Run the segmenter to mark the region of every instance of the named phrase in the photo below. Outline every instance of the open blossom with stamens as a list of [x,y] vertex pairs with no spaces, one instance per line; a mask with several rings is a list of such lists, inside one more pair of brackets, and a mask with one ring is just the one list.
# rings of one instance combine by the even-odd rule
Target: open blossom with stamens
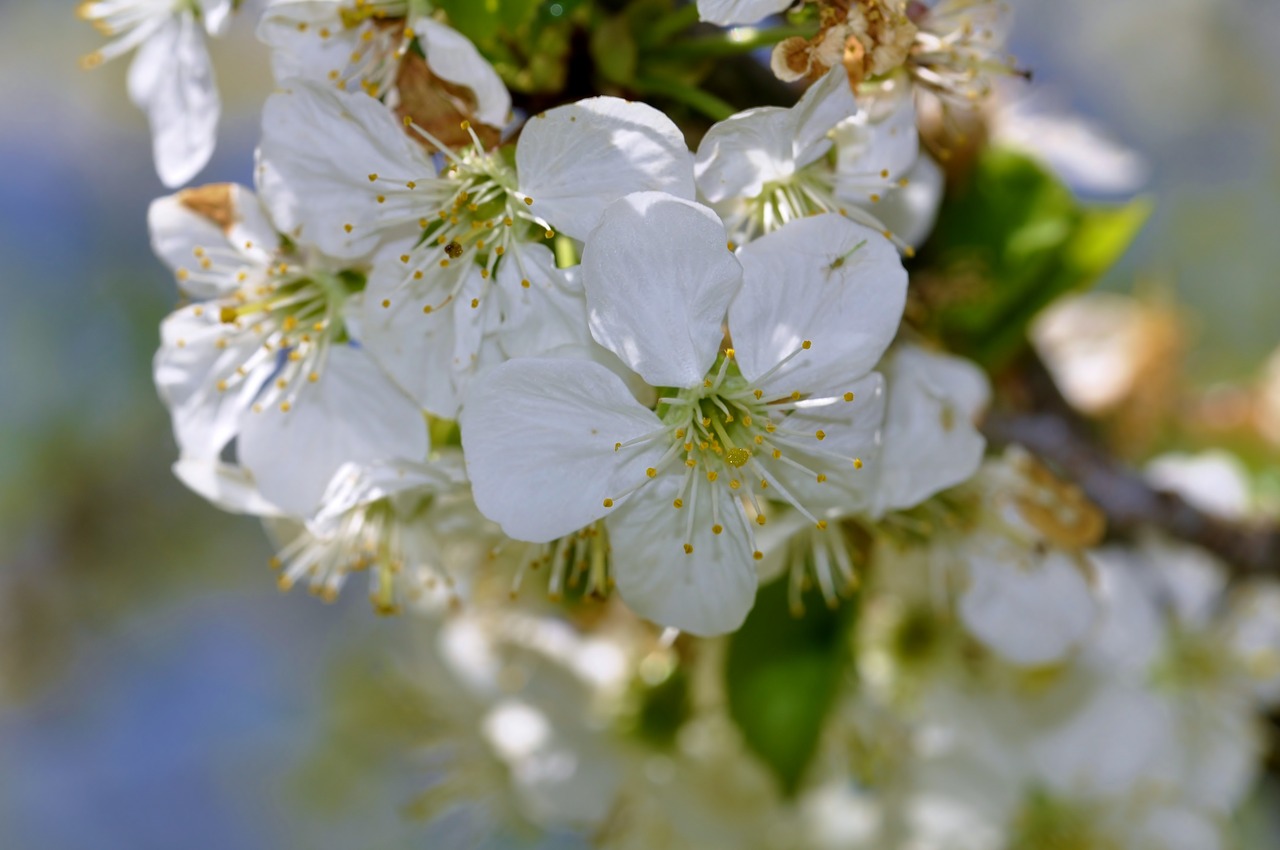
[[273,72],[280,83],[301,78],[332,85],[344,91],[362,91],[376,97],[386,97],[393,107],[399,103],[398,81],[404,61],[416,39],[430,73],[443,82],[442,97],[460,97],[467,101],[467,113],[482,123],[499,129],[507,123],[511,106],[510,95],[495,70],[467,38],[423,11],[423,4],[399,0],[271,0],[258,27],[259,38],[272,47]]
[[894,251],[880,235],[836,215],[798,220],[741,248],[736,257],[726,249],[723,223],[707,208],[663,193],[635,193],[611,205],[584,248],[583,272],[592,336],[658,391],[655,408],[642,405],[617,374],[589,360],[530,358],[511,360],[479,376],[461,415],[463,445],[478,507],[515,539],[551,541],[605,517],[615,579],[624,600],[645,617],[698,634],[717,634],[738,627],[753,603],[756,585],[756,527],[766,524],[769,500],[788,504],[820,529],[829,511],[870,500],[866,488],[878,445],[883,406],[880,376],[870,372],[896,331],[904,303],[906,275]]
[[[911,248],[891,231],[877,214],[877,204],[910,184],[907,176],[920,156],[910,89],[901,84],[887,86],[897,95],[873,101],[874,111],[859,110],[844,73],[834,69],[809,88],[793,108],[763,107],[747,110],[713,126],[705,135],[697,153],[695,172],[699,191],[722,213],[731,236],[742,243],[794,220],[819,213],[837,212],[895,239],[909,256]],[[905,219],[903,223],[916,236],[926,230]],[[931,222],[933,209],[923,211]]]
[[340,468],[328,486],[319,511],[289,535],[270,564],[280,571],[279,584],[284,591],[303,581],[325,601],[334,601],[350,576],[363,572],[369,576],[369,598],[378,612],[393,615],[408,605],[421,612],[458,608],[469,595],[477,567],[487,560],[491,544],[499,538],[494,527],[477,512],[467,487],[460,454],[455,448],[426,463],[386,462],[369,465],[347,464]]
[[[299,234],[335,256],[357,256],[378,247],[364,306],[365,341],[402,385],[433,414],[454,417],[464,381],[481,363],[481,350],[487,339],[505,343],[512,333],[522,336],[513,353],[537,353],[584,337],[581,298],[547,245],[558,232],[581,241],[595,225],[608,202],[632,191],[652,189],[693,197],[692,160],[678,128],[660,112],[645,105],[603,96],[559,107],[528,121],[514,150],[488,151],[476,138],[466,150],[450,150],[414,124],[411,139],[385,106],[361,94],[346,94],[299,81],[267,102],[260,162],[264,198],[286,232]],[[414,139],[422,137],[442,151],[434,157]],[[442,369],[423,369],[422,363],[442,364]]]
[[176,311],[162,323],[162,345],[155,358],[155,377],[161,396],[172,413],[175,435],[185,457],[216,458],[233,439],[240,463],[249,470],[266,498],[290,514],[310,516],[334,473],[343,463],[396,458],[421,459],[429,446],[421,411],[353,340],[346,312],[364,280],[359,265],[335,261],[301,243],[283,241],[249,189],[223,184],[183,191],[154,202],[148,215],[156,254],[174,270],[180,288],[198,301]]
[[1010,27],[1011,8],[1007,0],[938,0],[928,3],[911,0],[906,11],[918,27],[907,68],[917,86],[937,96],[950,105],[967,106],[991,93],[992,78],[1019,73],[1012,58],[1003,51]]
[[91,0],[78,6],[78,14],[114,40],[82,59],[84,67],[94,67],[136,48],[137,52],[128,74],[129,98],[147,114],[152,133],[155,165],[162,183],[172,188],[187,183],[208,163],[215,146],[220,103],[204,35],[220,35],[235,4],[232,0]]

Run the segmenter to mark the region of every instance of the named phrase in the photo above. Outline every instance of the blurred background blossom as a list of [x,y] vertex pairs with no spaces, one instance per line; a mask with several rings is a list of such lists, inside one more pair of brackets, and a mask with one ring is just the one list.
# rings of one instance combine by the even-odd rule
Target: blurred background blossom
[[[82,73],[76,59],[99,44],[93,30],[75,23],[72,4],[0,0],[0,288],[0,644],[0,845],[35,850],[69,847],[215,850],[432,846],[421,825],[405,817],[428,772],[411,751],[418,716],[410,698],[385,684],[408,624],[374,618],[357,594],[327,609],[302,596],[281,596],[265,567],[270,548],[254,522],[214,512],[174,481],[168,466],[177,453],[149,374],[157,324],[174,302],[171,280],[150,254],[144,225],[147,203],[163,191],[153,171],[145,119],[124,98],[124,62]],[[1061,306],[1037,324],[1037,342],[1057,374],[1075,373],[1087,405],[1126,424],[1119,432],[1141,457],[1160,445],[1160,416],[1186,416],[1209,446],[1253,421],[1280,446],[1280,239],[1280,52],[1280,7],[1270,0],[1017,1],[1012,52],[1035,72],[1034,95],[1009,134],[1040,149],[1069,181],[1085,161],[1152,194],[1156,213],[1137,244],[1088,302]],[[219,148],[203,178],[249,183],[260,105],[271,83],[265,54],[243,14],[213,49],[225,106]],[[1269,784],[1247,819],[1253,848],[1275,847],[1275,793]],[[1170,398],[1159,371],[1180,356],[1195,382],[1191,398]],[[1105,327],[1110,346],[1084,362],[1070,354],[1072,340]],[[457,817],[432,828],[465,835],[471,825]],[[1109,186],[1083,182],[1079,191],[1105,194]],[[1053,112],[1077,113],[1088,125],[1071,124]],[[1279,499],[1273,453],[1270,498]],[[521,836],[503,836],[502,846],[521,846]]]

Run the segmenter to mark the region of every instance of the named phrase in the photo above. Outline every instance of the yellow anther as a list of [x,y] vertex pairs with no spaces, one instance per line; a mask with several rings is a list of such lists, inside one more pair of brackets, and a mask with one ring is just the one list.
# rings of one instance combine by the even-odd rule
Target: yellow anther
[[846,392],[843,396],[844,402],[853,402],[855,398],[855,394],[851,392]]
[[775,448],[772,453],[772,457],[776,460],[781,459],[782,455],[781,451]]
[[220,392],[225,392],[228,387],[227,381],[223,380],[219,380],[216,385],[217,391]]
[[764,556],[762,552],[758,550],[753,552],[753,559],[758,561],[763,559]]
[[859,469],[863,468],[863,461],[859,458],[853,458],[853,464],[855,469]]
[[692,468],[696,467],[697,463],[695,459],[691,458],[687,458],[685,462],[687,467]]
[[646,469],[646,475],[650,478],[654,478],[657,474],[657,469],[652,467]]
[[285,401],[280,404],[280,408],[281,412],[288,413],[291,409],[291,405],[289,401]]
[[740,481],[736,479],[731,479],[729,483],[730,488],[734,490],[739,489],[741,485]]
[[707,473],[707,477],[708,481],[713,482],[718,479],[718,472],[714,470],[709,470]]
[[345,232],[350,233],[352,232],[354,228],[352,224],[348,223],[344,224],[344,228]]
[[460,124],[460,128],[464,131],[468,131],[471,126],[469,120],[463,120]]
[[824,440],[826,436],[825,432],[820,429],[815,432],[815,437],[820,441]]
[[753,391],[753,394],[756,400],[760,400],[763,396],[763,392],[760,388]]
[[817,483],[823,483],[827,481],[827,476],[819,472],[816,476]]
[[614,449],[615,452],[619,451],[622,447],[622,443],[620,442],[615,442]]
[[756,523],[762,526],[766,524],[766,518],[764,514],[758,514],[756,517]]
[[421,270],[415,270],[412,276],[413,280],[421,280],[424,276],[424,272]]
[[682,499],[676,498],[673,502],[673,507],[677,509],[683,508],[683,503]]
[[386,202],[386,196],[379,193],[376,197],[377,203],[382,204]]
[[370,182],[376,182],[378,179],[378,173],[371,173],[367,176]]
[[802,343],[802,350],[810,350],[813,343],[809,340],[804,340]]
[[610,508],[614,506],[614,501],[610,498],[605,498],[602,503],[604,508]]
[[439,262],[440,268],[446,268],[449,266],[450,262],[448,258],[442,258]]
[[417,183],[411,180],[406,182],[406,188],[411,190],[416,189]]
[[686,543],[682,545],[684,550],[687,555],[691,555],[694,550],[692,544]]
[[422,312],[425,314],[429,314],[433,312],[433,307],[429,304],[424,306]]
[[816,524],[817,529],[822,530],[826,530],[828,526],[827,522],[824,520],[819,520]]
[[523,199],[526,204],[531,206],[534,202],[532,198],[527,196]]
[[727,348],[725,351],[726,358],[732,360],[735,356],[735,350],[732,348]]
[[526,289],[531,288],[531,282],[527,279],[521,279],[521,286]]
[[477,309],[481,301],[477,298],[472,298],[471,305],[472,309]]
[[220,308],[219,315],[220,322],[227,324],[234,323],[237,319],[237,311],[234,307],[224,306]]

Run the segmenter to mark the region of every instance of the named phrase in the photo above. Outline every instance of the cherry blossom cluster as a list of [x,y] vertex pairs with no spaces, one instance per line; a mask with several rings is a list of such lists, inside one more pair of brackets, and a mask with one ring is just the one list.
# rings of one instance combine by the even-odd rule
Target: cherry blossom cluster
[[[1213,850],[1250,784],[1262,751],[1256,716],[1280,694],[1280,593],[1263,583],[1227,592],[1219,566],[1163,541],[1101,549],[1105,520],[1083,495],[1016,447],[992,459],[977,424],[993,394],[983,369],[903,325],[910,259],[931,233],[944,190],[943,170],[919,140],[920,111],[967,109],[1017,68],[1002,54],[1008,8],[993,0],[698,0],[706,23],[744,26],[801,4],[816,9],[816,34],[778,40],[770,67],[799,93],[792,107],[750,107],[708,127],[694,149],[673,119],[647,103],[599,95],[523,115],[489,59],[423,0],[270,0],[257,23],[276,81],[263,112],[253,187],[217,183],[182,189],[210,160],[219,105],[204,39],[221,33],[238,5],[230,0],[92,0],[79,10],[111,39],[88,66],[136,49],[128,91],[152,123],[157,173],[176,192],[153,202],[147,219],[155,253],[172,271],[185,303],[164,320],[153,373],[178,443],[177,477],[219,508],[263,518],[278,550],[271,562],[283,590],[302,584],[330,602],[360,572],[377,611],[419,613],[429,634],[418,686],[441,710],[440,810],[468,797],[495,834],[515,823],[585,830],[601,847]],[[797,618],[814,592],[834,610],[857,589],[861,612],[820,749],[798,788],[782,794],[736,730],[722,678],[726,640],[751,614],[761,585],[781,580]],[[680,677],[688,697],[661,744],[634,734],[638,704]],[[596,613],[581,617],[564,599],[595,598]]]

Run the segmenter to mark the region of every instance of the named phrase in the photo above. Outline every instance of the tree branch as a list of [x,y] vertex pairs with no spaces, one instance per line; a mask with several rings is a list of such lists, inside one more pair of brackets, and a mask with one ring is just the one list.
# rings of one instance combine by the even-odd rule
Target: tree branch
[[1155,490],[1144,478],[1108,454],[1091,433],[1088,423],[1069,407],[1039,360],[1031,357],[1020,371],[1019,389],[1029,403],[1030,411],[993,411],[982,426],[991,443],[1000,446],[1016,443],[1033,452],[1079,486],[1106,515],[1111,533],[1130,534],[1142,527],[1154,527],[1179,540],[1195,544],[1219,556],[1241,575],[1264,574],[1280,575],[1280,527],[1230,521],[1202,512],[1175,493]]

